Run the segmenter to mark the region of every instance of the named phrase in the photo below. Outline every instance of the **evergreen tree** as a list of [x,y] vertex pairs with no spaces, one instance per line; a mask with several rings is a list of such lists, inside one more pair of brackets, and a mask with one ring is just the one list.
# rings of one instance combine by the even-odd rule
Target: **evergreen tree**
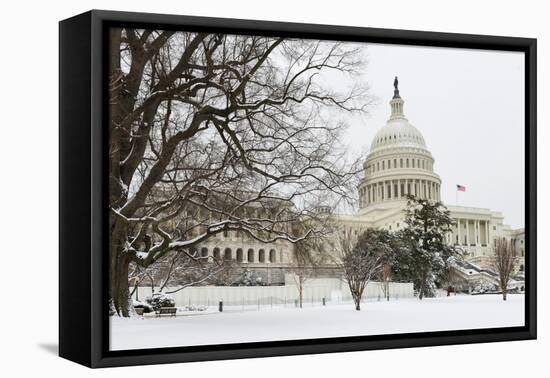
[[434,201],[408,196],[407,207],[405,211],[405,220],[406,228],[397,234],[394,243],[394,259],[393,263],[395,275],[399,279],[412,281],[420,299],[426,296],[433,296],[435,289],[443,274],[449,267],[450,262],[461,257],[461,251],[453,246],[446,244],[445,235],[450,232],[454,222],[450,216],[450,212],[441,201]]

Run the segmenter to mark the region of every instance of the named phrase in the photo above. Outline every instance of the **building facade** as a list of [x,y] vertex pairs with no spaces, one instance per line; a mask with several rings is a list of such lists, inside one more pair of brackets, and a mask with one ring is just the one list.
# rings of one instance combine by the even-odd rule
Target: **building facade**
[[[404,113],[404,101],[400,96],[396,77],[394,95],[390,102],[391,113],[388,121],[377,133],[372,141],[370,151],[363,165],[364,176],[359,186],[359,210],[356,214],[339,215],[338,218],[348,232],[359,233],[368,227],[379,228],[395,231],[404,227],[404,211],[409,194],[424,199],[440,201],[441,179],[434,170],[434,160],[420,131],[409,122]],[[482,268],[489,268],[492,249],[497,238],[504,237],[510,239],[518,257],[518,269],[524,270],[525,236],[524,229],[514,230],[504,223],[504,216],[499,212],[484,208],[447,205],[456,224],[452,228],[452,232],[446,236],[448,243],[462,247],[467,253],[467,261]]]
[[[395,231],[405,228],[404,215],[408,194],[424,199],[435,201],[441,201],[441,179],[434,169],[434,159],[421,132],[409,122],[404,113],[404,101],[400,95],[396,79],[394,85],[394,95],[390,102],[391,114],[386,124],[378,131],[371,144],[369,153],[363,165],[363,177],[358,187],[359,201],[359,210],[352,214],[333,214],[342,232],[358,235],[368,228],[379,228]],[[525,246],[525,229],[513,230],[504,223],[504,216],[499,212],[484,208],[447,205],[456,224],[452,228],[452,232],[446,235],[447,242],[460,247],[467,252],[468,269],[461,273],[491,278],[489,274],[482,275],[489,267],[496,238],[505,237],[511,240],[518,259],[517,267],[520,273],[524,268]],[[293,244],[282,241],[269,245],[259,243],[233,232],[215,236],[201,247],[201,255],[206,256],[234,259],[244,268],[257,272],[262,278],[264,284],[285,284],[285,276],[293,259]],[[328,208],[319,210],[329,212]]]

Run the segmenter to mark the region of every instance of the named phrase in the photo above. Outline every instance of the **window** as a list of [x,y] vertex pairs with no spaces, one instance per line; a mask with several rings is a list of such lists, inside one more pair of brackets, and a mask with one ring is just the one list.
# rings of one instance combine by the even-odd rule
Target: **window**
[[496,226],[493,226],[493,230],[496,230]]
[[385,170],[385,161],[382,161],[382,170]]
[[269,252],[269,262],[271,263],[275,263],[276,261],[276,253],[274,249],[271,249]]
[[236,258],[238,262],[242,262],[244,261],[243,256],[244,258],[243,254],[243,250],[240,248],[238,248],[236,253],[236,255],[237,253]]
[[400,162],[400,168],[403,168],[403,160],[401,157]]
[[409,159],[406,159],[406,168],[409,168]]
[[260,249],[259,252],[259,262],[265,262],[265,251],[264,249]]
[[393,163],[393,167],[396,168],[397,168],[397,159],[394,159]]
[[219,260],[220,258],[220,249],[216,247],[213,251],[213,255],[214,259]]
[[415,161],[413,158],[412,163],[412,168],[415,168]]
[[208,257],[208,249],[206,247],[202,247],[204,248],[201,248],[201,257],[205,258]]
[[249,249],[247,253],[248,262],[250,262],[250,263],[254,262],[254,251],[253,249]]
[[232,258],[232,250],[230,248],[226,248],[224,252],[224,259],[227,260],[231,260]]

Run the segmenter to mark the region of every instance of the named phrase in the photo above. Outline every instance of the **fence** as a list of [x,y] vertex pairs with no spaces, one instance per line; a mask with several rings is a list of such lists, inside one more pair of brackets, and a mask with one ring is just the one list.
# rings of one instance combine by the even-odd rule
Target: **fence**
[[[172,294],[177,306],[196,305],[215,306],[222,300],[225,306],[238,306],[243,308],[273,306],[294,306],[298,298],[298,287],[294,284],[288,283],[284,286],[241,286],[237,287],[227,286],[217,286],[189,287]],[[311,279],[306,282],[303,289],[303,302],[312,305],[324,303],[333,304],[348,302],[352,300],[351,294],[346,284],[338,279]],[[413,297],[413,283],[404,283],[390,282],[389,287],[389,296],[391,300]],[[383,284],[379,282],[369,282],[362,297],[366,300],[378,300],[384,297]],[[139,287],[132,299],[142,300],[151,294],[151,287]],[[170,292],[174,288],[167,288],[165,292]]]

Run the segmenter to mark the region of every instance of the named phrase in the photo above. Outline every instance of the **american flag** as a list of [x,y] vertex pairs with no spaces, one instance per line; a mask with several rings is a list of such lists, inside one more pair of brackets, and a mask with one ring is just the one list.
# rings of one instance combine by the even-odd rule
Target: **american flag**
[[461,185],[458,185],[457,183],[456,188],[457,186],[457,191],[464,192],[466,191],[466,187]]

